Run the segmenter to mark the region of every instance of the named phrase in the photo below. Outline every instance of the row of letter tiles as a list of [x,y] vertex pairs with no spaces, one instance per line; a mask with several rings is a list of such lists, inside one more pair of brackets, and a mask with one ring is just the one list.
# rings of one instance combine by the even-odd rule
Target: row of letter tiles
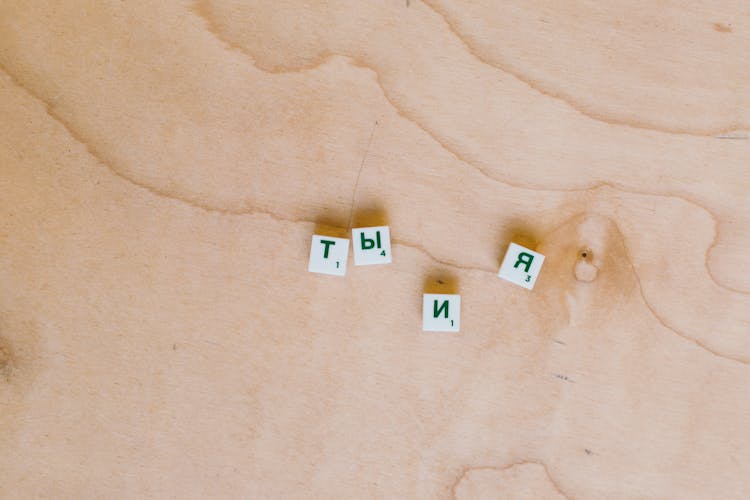
[[[501,265],[498,276],[503,279],[531,290],[534,286],[544,261],[544,255],[514,243],[510,243]],[[346,274],[350,239],[323,236],[314,234],[312,238],[308,270],[313,272],[341,276]],[[355,265],[388,264],[392,262],[389,226],[352,229]]]
[[[349,239],[323,236],[319,235],[313,235],[308,266],[308,271],[313,272],[341,276],[346,274],[349,246]],[[379,226],[378,227],[356,228],[352,230],[354,258],[355,265],[388,264],[392,262],[389,226]]]

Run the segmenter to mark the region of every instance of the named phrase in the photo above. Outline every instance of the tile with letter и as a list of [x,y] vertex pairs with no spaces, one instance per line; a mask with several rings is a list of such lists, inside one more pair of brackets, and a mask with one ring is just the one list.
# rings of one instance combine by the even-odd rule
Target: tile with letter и
[[530,290],[533,288],[542,266],[544,259],[543,255],[515,243],[510,243],[509,247],[502,262],[498,276],[501,278],[521,286]]
[[390,234],[388,225],[371,227],[356,228],[352,229],[354,260],[355,265],[387,264],[392,262],[391,251]]
[[460,311],[461,299],[460,295],[454,294],[428,294],[426,292],[423,296],[423,331],[442,332],[458,332],[460,327]]
[[349,245],[349,240],[345,238],[340,238],[317,235],[313,235],[308,266],[308,271],[313,272],[340,276],[344,276],[346,273]]

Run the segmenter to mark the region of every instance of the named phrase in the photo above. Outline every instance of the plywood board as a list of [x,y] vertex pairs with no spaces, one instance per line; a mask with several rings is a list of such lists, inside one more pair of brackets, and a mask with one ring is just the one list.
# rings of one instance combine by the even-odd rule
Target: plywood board
[[[750,498],[750,14],[744,1],[582,2],[415,0],[376,2],[320,1],[25,2],[5,0],[0,5],[0,488],[1,497],[134,498]],[[352,226],[389,224],[393,241],[392,265],[350,267],[344,278],[306,272],[312,233],[345,234]],[[503,254],[511,240],[537,251],[547,258],[533,292],[496,277]],[[423,292],[461,294],[461,332],[422,333]]]

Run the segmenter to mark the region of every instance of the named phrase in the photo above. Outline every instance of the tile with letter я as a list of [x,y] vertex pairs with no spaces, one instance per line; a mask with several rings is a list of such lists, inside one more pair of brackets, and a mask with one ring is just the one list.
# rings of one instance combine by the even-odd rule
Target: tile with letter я
[[498,276],[501,278],[521,286],[530,290],[533,288],[542,266],[544,259],[543,255],[515,243],[510,243],[500,268]]

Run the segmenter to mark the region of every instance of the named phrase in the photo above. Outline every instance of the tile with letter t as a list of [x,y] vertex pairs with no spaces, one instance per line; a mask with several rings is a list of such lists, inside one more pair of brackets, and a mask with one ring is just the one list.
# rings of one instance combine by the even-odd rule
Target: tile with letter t
[[341,276],[345,276],[347,263],[349,247],[349,239],[341,238],[313,235],[312,240],[308,267],[308,271],[313,272]]
[[356,228],[352,229],[354,260],[355,265],[387,264],[392,262],[391,251],[390,235],[388,226],[370,227]]
[[460,327],[460,308],[461,300],[460,295],[450,294],[429,294],[425,293],[423,296],[423,331],[442,332],[458,332]]
[[521,286],[530,290],[533,288],[542,266],[544,259],[543,255],[515,243],[510,243],[509,247],[502,262],[498,276],[501,278]]

